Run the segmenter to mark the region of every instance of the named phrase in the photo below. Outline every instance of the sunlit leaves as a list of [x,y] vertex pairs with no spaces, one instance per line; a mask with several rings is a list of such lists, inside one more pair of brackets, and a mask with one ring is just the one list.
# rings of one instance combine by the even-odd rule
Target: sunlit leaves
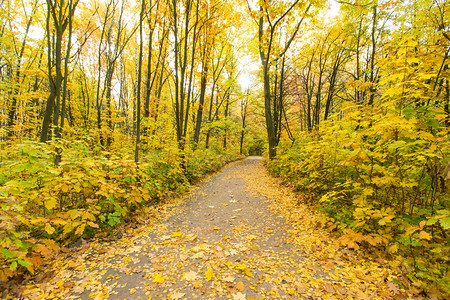
[[[285,177],[299,189],[312,196],[315,202],[321,205],[321,209],[334,219],[341,234],[341,244],[353,249],[360,249],[363,245],[378,248],[386,247],[390,253],[397,253],[407,260],[410,267],[421,268],[422,276],[442,284],[443,272],[435,268],[442,256],[443,247],[447,249],[445,235],[448,225],[447,168],[449,151],[447,139],[438,139],[441,127],[438,122],[432,122],[427,119],[436,120],[429,107],[414,111],[410,106],[404,116],[399,112],[393,102],[386,102],[384,108],[354,108],[346,111],[347,115],[338,122],[329,123],[318,131],[319,139],[313,134],[305,134],[297,145],[290,149],[286,148],[283,154],[271,166],[273,171]],[[414,264],[414,257],[426,257],[419,266]],[[432,202],[425,195],[435,190]]]
[[194,281],[198,279],[199,278],[198,273],[193,271],[189,271],[189,272],[184,273],[182,277],[182,279],[189,281]]
[[237,270],[250,277],[254,277],[253,276],[249,269],[248,269],[247,265],[242,263],[243,264],[238,264],[235,266],[236,270]]
[[[0,217],[2,221],[0,233],[3,237],[0,246],[1,268],[3,276],[11,276],[26,269],[30,272],[42,264],[43,260],[55,255],[59,250],[54,241],[67,245],[81,238],[90,237],[99,230],[110,229],[123,222],[132,210],[161,198],[175,190],[183,188],[187,181],[180,171],[179,158],[172,153],[155,155],[148,159],[144,159],[140,166],[141,171],[137,171],[135,164],[125,158],[96,156],[91,152],[87,151],[84,144],[80,143],[71,146],[61,142],[66,155],[60,167],[54,167],[51,151],[52,145],[45,146],[34,143],[14,144],[6,147],[2,153],[3,160],[2,171],[5,176],[5,185],[0,185]],[[195,157],[200,162],[188,164],[191,171],[201,175],[219,167],[227,161],[226,157],[219,158],[212,152],[207,152],[208,161],[200,153]],[[173,232],[174,238],[181,238],[181,232]],[[30,250],[35,256],[26,257]],[[19,168],[21,164],[32,167]],[[140,186],[136,185],[137,177],[140,181]],[[33,237],[29,236],[32,230]]]
[[54,234],[52,233],[56,230],[48,223],[46,223],[45,226],[45,230],[49,235]]
[[152,280],[153,283],[163,283],[167,278],[164,276],[158,273],[158,274],[155,275]]
[[214,273],[212,269],[210,268],[208,268],[206,272],[204,274],[204,278],[208,281],[212,281],[214,277]]

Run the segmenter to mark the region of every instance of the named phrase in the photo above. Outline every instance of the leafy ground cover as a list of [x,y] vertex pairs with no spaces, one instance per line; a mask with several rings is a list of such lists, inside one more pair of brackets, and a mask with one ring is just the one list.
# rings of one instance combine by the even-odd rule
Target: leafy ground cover
[[232,164],[196,187],[188,197],[178,198],[149,207],[142,211],[138,220],[139,226],[123,227],[123,235],[118,241],[107,243],[96,240],[84,242],[76,252],[67,253],[64,259],[55,260],[36,278],[31,278],[14,291],[24,299],[80,298],[85,299],[313,299],[395,299],[441,297],[432,290],[428,290],[427,294],[413,285],[401,273],[396,263],[382,258],[373,259],[364,256],[362,251],[342,248],[338,240],[321,225],[322,215],[311,209],[304,199],[295,195],[289,187],[281,186],[279,181],[269,176],[259,159],[250,158]]
[[[185,173],[182,168],[179,155],[176,149],[149,152],[144,155],[138,167],[134,164],[132,151],[108,152],[90,148],[86,142],[81,141],[44,144],[26,141],[24,142],[5,145],[0,152],[0,221],[0,281],[4,284],[13,279],[21,280],[30,276],[45,263],[57,256],[68,246],[99,233],[108,234],[119,224],[130,219],[137,209],[155,204],[173,194],[185,190],[189,186],[189,182],[219,168],[237,156],[210,150],[194,153],[188,156]],[[57,149],[63,153],[60,165],[55,167],[54,159]]]

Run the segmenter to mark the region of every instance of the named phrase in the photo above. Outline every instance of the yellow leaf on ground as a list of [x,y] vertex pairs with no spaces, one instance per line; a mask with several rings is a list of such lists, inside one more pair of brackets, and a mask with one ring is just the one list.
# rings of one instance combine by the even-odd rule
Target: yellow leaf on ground
[[250,272],[245,264],[239,264],[234,267],[239,271],[240,271],[246,275],[250,277],[253,277],[252,273]]
[[182,235],[182,233],[178,231],[176,231],[172,233],[171,237],[177,238],[175,237],[181,237]]
[[152,282],[155,283],[161,283],[165,281],[166,279],[165,277],[160,274],[157,274],[153,277]]
[[246,294],[244,294],[240,292],[237,293],[232,295],[233,299],[234,300],[246,300]]
[[158,264],[154,264],[153,267],[155,271],[164,271],[165,269],[166,268],[162,265],[157,263]]
[[211,268],[207,268],[209,269],[205,272],[204,277],[207,281],[212,281],[212,280],[214,276],[213,270]]
[[198,275],[197,272],[193,271],[189,271],[189,272],[184,273],[182,277],[184,280],[191,281],[198,279]]
[[235,278],[236,277],[230,276],[228,276],[222,279],[226,282],[231,282],[229,283],[234,282]]
[[177,292],[173,293],[170,297],[170,299],[174,300],[178,300],[185,296],[185,293]]
[[251,240],[255,240],[259,238],[258,237],[254,235],[249,235],[248,234],[247,239]]
[[245,287],[243,283],[241,282],[240,282],[236,285],[236,289],[241,292],[245,289]]

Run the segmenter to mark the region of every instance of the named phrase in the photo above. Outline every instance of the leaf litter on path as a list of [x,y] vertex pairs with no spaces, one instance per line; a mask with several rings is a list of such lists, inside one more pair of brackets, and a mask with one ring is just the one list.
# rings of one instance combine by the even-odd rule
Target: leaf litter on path
[[321,227],[321,216],[299,200],[297,196],[268,175],[259,159],[248,158],[229,165],[220,172],[197,186],[187,197],[163,204],[159,215],[114,243],[91,242],[89,247],[66,258],[57,259],[47,270],[49,276],[44,280],[31,280],[21,288],[21,298],[26,299],[240,299],[405,299],[409,297],[420,298],[403,288],[391,266],[366,259],[358,252],[340,249],[334,237]]

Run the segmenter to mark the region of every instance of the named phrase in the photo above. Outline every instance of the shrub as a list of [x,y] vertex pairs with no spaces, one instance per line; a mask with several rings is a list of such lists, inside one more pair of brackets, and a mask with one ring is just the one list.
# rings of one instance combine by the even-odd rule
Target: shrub
[[319,131],[304,134],[292,147],[280,147],[278,158],[269,164],[269,170],[274,174],[281,176],[307,195],[311,195],[310,200],[326,212],[342,235],[341,240],[343,244],[356,249],[362,244],[379,248],[402,260],[407,268],[413,270],[409,277],[418,282],[423,279],[432,280],[449,290],[448,274],[450,213],[450,153],[448,129],[440,127],[441,115],[438,110],[405,110],[409,113],[368,108],[363,110],[358,107],[349,107],[346,111],[346,116],[340,121],[324,123]]

